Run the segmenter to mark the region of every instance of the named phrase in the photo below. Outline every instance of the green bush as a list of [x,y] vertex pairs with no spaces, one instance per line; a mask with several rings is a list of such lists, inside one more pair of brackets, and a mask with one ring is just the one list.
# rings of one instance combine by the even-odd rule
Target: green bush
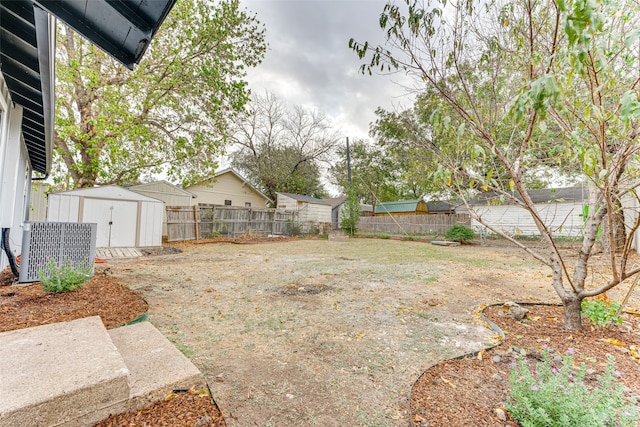
[[598,378],[597,383],[592,386],[585,383],[586,368],[583,362],[576,370],[573,360],[572,351],[568,350],[568,355],[562,358],[561,366],[557,368],[549,361],[549,355],[546,351],[541,362],[532,370],[522,355],[510,372],[511,391],[506,407],[512,417],[523,427],[564,427],[568,426],[595,427],[608,426],[635,427],[640,417],[640,413],[635,404],[625,400],[623,384],[617,382],[617,376],[614,366],[614,360],[611,356],[604,374]]
[[445,232],[445,236],[448,240],[462,243],[474,239],[474,232],[469,228],[465,226],[461,225],[454,225]]
[[65,260],[60,268],[54,260],[50,259],[47,263],[47,268],[38,270],[38,277],[45,292],[49,292],[60,293],[72,291],[83,286],[85,283],[93,274],[91,266],[88,262],[81,263],[74,265],[70,260]]
[[617,312],[620,307],[620,305],[614,302],[607,303],[607,302],[599,300],[591,300],[583,299],[581,307],[582,315],[588,318],[592,324],[602,327],[608,326],[614,322],[620,324],[622,323],[622,318],[616,316]]

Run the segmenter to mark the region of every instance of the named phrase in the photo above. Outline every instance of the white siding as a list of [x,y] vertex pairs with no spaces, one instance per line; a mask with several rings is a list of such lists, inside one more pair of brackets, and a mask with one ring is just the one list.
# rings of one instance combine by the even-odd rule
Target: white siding
[[33,222],[38,221],[46,221],[47,200],[47,196],[46,192],[48,188],[48,185],[40,181],[32,182],[29,203],[30,207],[29,211],[28,220]]
[[141,208],[141,218],[145,218],[140,225],[139,246],[143,247],[152,246],[162,246],[162,236],[157,233],[156,230],[163,225],[163,215],[165,211],[163,204],[153,203],[142,203]]
[[326,204],[311,203],[298,201],[288,196],[279,193],[277,201],[277,209],[282,210],[297,211],[299,215],[298,218],[301,223],[310,222],[319,223],[317,222],[331,223],[331,213],[332,209],[330,205]]
[[[539,235],[539,232],[529,212],[522,208],[514,205],[499,205],[497,206],[474,206],[475,210],[482,219],[493,227],[512,235]],[[584,204],[576,202],[570,203],[553,203],[537,204],[536,207],[543,222],[551,227],[553,234],[557,236],[580,236],[584,226],[582,214]],[[485,228],[473,218],[470,225],[475,228]],[[462,209],[457,209],[458,213],[462,213]]]
[[48,197],[47,221],[58,222],[79,222],[78,212],[81,198],[69,195],[52,193]]
[[[12,252],[17,256],[21,251],[23,226],[27,215],[31,170],[27,152],[21,138],[22,108],[18,106],[12,106],[3,80],[0,79],[0,208],[0,228],[10,228],[9,241]],[[4,268],[9,263],[3,251],[0,257],[0,268]]]

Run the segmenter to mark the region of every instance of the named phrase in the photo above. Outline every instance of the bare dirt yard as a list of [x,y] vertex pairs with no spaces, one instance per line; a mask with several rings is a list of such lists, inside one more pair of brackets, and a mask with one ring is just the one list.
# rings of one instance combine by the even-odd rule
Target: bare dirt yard
[[131,288],[140,291],[150,306],[150,321],[202,370],[229,426],[408,426],[410,388],[424,370],[439,361],[482,348],[491,341],[493,333],[482,326],[476,316],[479,305],[508,301],[531,302],[559,302],[549,283],[548,270],[516,249],[478,246],[441,247],[419,242],[365,239],[343,241],[303,240],[256,244],[181,244],[182,253],[108,262],[112,272]]

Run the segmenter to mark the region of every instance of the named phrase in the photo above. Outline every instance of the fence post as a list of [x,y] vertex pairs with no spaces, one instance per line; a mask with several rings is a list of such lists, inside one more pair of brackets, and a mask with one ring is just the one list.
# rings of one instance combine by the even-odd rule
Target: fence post
[[200,235],[199,219],[198,210],[199,212],[198,207],[199,206],[195,205],[193,207],[193,213],[195,224],[194,222],[195,239],[199,241]]

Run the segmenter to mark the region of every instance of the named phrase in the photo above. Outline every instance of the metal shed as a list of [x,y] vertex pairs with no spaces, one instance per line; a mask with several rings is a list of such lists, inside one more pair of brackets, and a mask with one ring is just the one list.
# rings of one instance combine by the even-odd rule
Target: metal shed
[[429,214],[428,204],[423,200],[411,200],[407,201],[387,202],[376,204],[374,214],[375,216],[386,215],[414,215]]
[[81,189],[49,194],[48,203],[47,220],[53,222],[63,222],[98,223],[97,232],[96,247],[138,247],[161,246],[162,242],[162,223],[164,207],[164,202],[115,186],[100,187]]
[[[163,180],[157,181],[135,185],[127,188],[136,193],[156,199],[164,202],[165,207],[170,206],[192,206],[194,203],[193,199],[197,197],[196,195],[175,185]],[[166,209],[163,209],[163,216],[162,235],[167,237],[167,226]]]

